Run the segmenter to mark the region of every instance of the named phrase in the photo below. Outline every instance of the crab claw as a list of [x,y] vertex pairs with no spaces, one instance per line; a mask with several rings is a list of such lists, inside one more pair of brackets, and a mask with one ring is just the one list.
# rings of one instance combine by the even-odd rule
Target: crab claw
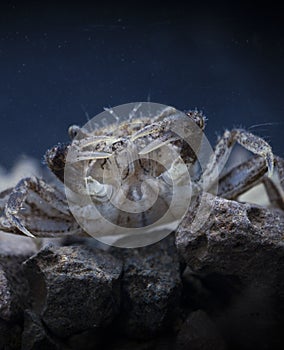
[[5,213],[7,217],[7,219],[10,225],[7,225],[7,227],[10,227],[11,225],[15,228],[21,232],[25,235],[32,238],[36,238],[35,237],[29,230],[28,231],[16,216],[9,213],[9,209],[7,208],[5,211]]

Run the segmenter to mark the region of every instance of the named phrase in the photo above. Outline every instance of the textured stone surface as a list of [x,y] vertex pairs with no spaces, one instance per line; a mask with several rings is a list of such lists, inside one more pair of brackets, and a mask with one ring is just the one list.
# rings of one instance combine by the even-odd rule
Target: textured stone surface
[[61,246],[59,241],[52,245],[49,240],[39,252],[33,241],[14,236],[3,244],[7,237],[0,239],[0,349],[20,349],[24,350],[51,349],[139,349],[143,350],[198,349],[283,349],[283,335],[282,337],[284,280],[284,212],[207,196],[213,209],[203,228],[197,232],[192,232],[189,225],[194,217],[193,212],[189,212],[176,233],[176,237],[171,236],[153,245],[137,249],[118,249],[103,246],[104,251],[91,239],[65,241],[66,246]]
[[169,237],[153,245],[144,248],[124,250],[123,299],[123,307],[122,316],[124,328],[128,336],[136,338],[144,338],[148,336],[152,336],[158,332],[164,330],[173,322],[179,307],[181,291],[180,267],[173,237]]
[[48,335],[43,325],[38,316],[31,312],[26,312],[25,315],[24,330],[22,334],[21,345],[21,350],[59,350],[60,348],[59,344],[51,339]]
[[208,220],[205,225],[200,231],[192,232],[188,229],[191,218],[190,213],[184,220],[177,231],[176,242],[179,251],[182,255],[186,262],[195,272],[206,273],[219,273],[225,275],[233,275],[238,277],[244,284],[254,281],[261,281],[266,282],[274,286],[279,293],[283,292],[284,282],[283,278],[284,272],[284,213],[277,209],[272,210],[248,204],[243,204],[219,198],[214,198],[210,197],[209,199],[213,204],[213,209]]
[[23,323],[23,309],[28,305],[28,301],[27,297],[28,293],[28,284],[24,276],[21,263],[37,251],[36,245],[31,239],[11,234],[8,234],[0,231],[0,349],[21,349],[21,335]]
[[7,321],[18,319],[21,312],[19,302],[17,297],[14,292],[10,283],[7,278],[6,274],[1,266],[0,267],[0,318]]
[[21,323],[23,316],[23,310],[28,303],[27,297],[28,293],[28,284],[24,276],[22,269],[22,262],[25,260],[37,251],[36,245],[31,239],[11,234],[4,233],[0,231],[0,318],[6,321],[11,321]]
[[190,212],[179,228],[176,235],[176,242],[179,252],[194,275],[199,278],[200,288],[193,302],[200,307],[211,312],[216,317],[223,335],[232,349],[257,349],[282,348],[284,341],[280,325],[284,322],[284,229],[284,214],[281,210],[263,208],[255,205],[240,203],[219,198],[210,197],[213,207],[210,217],[201,230],[193,232],[189,229],[192,218]]
[[176,344],[175,349],[178,350],[222,350],[226,349],[225,343],[219,333],[218,329],[212,321],[205,312],[201,310],[198,310],[191,313],[184,323],[178,335]]
[[122,267],[120,262],[110,255],[104,252],[86,247],[80,246],[72,246],[68,247],[48,247],[42,250],[36,255],[27,260],[24,265],[30,283],[33,300],[33,310],[38,313],[49,330],[55,335],[62,338],[67,337],[75,333],[81,332],[90,328],[102,327],[108,325],[118,313],[120,305],[120,276]]

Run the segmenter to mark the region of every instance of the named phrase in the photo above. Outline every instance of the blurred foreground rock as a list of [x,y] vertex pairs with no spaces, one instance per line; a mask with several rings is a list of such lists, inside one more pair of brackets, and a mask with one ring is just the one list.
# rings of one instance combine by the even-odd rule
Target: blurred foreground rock
[[32,240],[21,242],[22,237],[11,236],[20,243],[0,240],[0,350],[17,349],[27,350],[46,349],[118,349],[158,350],[237,349],[283,349],[284,261],[284,212],[207,196],[207,201],[212,204],[212,211],[204,227],[195,233],[191,231],[191,221],[194,217],[193,212],[189,212],[177,231],[175,240],[173,235],[153,245],[137,249],[127,249],[109,248],[106,252],[90,239],[69,241],[68,245],[62,246],[58,243],[46,246],[39,251]]

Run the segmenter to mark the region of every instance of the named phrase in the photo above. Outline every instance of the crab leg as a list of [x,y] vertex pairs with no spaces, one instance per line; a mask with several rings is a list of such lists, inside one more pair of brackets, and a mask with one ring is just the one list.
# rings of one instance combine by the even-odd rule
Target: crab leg
[[243,130],[239,129],[235,129],[231,131],[226,130],[224,134],[220,139],[217,144],[215,150],[210,159],[208,165],[203,174],[200,183],[204,190],[208,191],[215,184],[227,161],[235,143],[237,143],[242,146],[246,149],[253,153],[262,157],[265,159],[269,178],[273,173],[274,157],[270,145],[265,141],[261,138]]
[[255,156],[237,166],[232,169],[219,180],[218,192],[218,196],[223,197],[229,199],[236,199],[237,197],[251,188],[261,181],[267,171],[266,161],[260,156]]
[[[21,222],[17,215],[20,211],[23,205],[30,190],[36,193],[45,201],[52,207],[58,210],[59,212],[68,216],[69,212],[68,207],[62,194],[61,193],[45,183],[44,181],[35,177],[31,177],[29,178],[25,178],[20,181],[12,191],[8,200],[5,206],[5,213],[6,219],[10,224],[11,226],[16,228],[26,235],[32,237],[33,235]],[[5,227],[6,225],[2,223]]]
[[275,156],[275,166],[276,166],[279,178],[282,189],[284,190],[284,160],[281,158],[277,156]]
[[275,184],[270,178],[266,177],[264,177],[263,182],[264,185],[270,202],[273,206],[281,209],[284,210],[284,201],[281,194],[279,190]]
[[[280,190],[276,185],[270,178],[266,177],[264,177],[263,181],[267,194],[272,205],[281,209],[284,210],[284,199],[283,195]],[[284,161],[281,157],[275,156],[274,161],[276,170],[277,170],[280,185],[283,191],[284,191]]]
[[[255,156],[247,161],[235,167],[222,177],[219,182],[218,195],[219,196],[229,199],[235,199],[242,194],[258,184],[262,182],[265,187],[268,196],[271,204],[275,207],[281,208],[284,211],[284,203],[283,198],[279,189],[273,181],[273,180],[265,175],[267,171],[267,165],[265,159],[260,156]],[[278,173],[281,186],[284,191],[284,161],[278,157],[274,157],[274,166]]]
[[[26,210],[21,212],[21,227],[29,228],[28,232],[30,237],[58,237],[75,234],[81,234],[83,233],[79,226],[71,215],[67,215],[58,213],[51,207],[45,208],[45,212],[42,212],[36,205],[36,198],[29,198],[29,200],[26,204]],[[0,231],[2,231],[10,233],[23,234],[23,231],[7,220],[7,218],[3,212],[13,189],[11,188],[0,193]]]

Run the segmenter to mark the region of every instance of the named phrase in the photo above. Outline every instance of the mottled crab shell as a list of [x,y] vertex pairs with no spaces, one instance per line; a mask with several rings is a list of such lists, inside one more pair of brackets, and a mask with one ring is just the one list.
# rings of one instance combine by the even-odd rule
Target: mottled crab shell
[[[189,202],[190,193],[190,167],[196,159],[196,155],[187,143],[171,130],[171,123],[178,123],[178,117],[173,118],[172,112],[171,116],[151,118],[147,117],[139,118],[111,124],[105,127],[91,129],[72,127],[70,132],[74,137],[71,146],[59,145],[47,153],[46,160],[52,171],[62,180],[62,169],[66,170],[64,180],[71,210],[76,219],[82,223],[85,230],[90,233],[95,227],[96,233],[100,229],[106,234],[106,220],[114,225],[125,229],[142,228],[153,225],[167,213],[165,220],[161,224],[175,222],[181,215],[184,210],[184,203]],[[192,120],[202,131],[204,127],[204,117],[196,111],[186,117]],[[113,234],[114,227],[110,227],[109,234]]]

